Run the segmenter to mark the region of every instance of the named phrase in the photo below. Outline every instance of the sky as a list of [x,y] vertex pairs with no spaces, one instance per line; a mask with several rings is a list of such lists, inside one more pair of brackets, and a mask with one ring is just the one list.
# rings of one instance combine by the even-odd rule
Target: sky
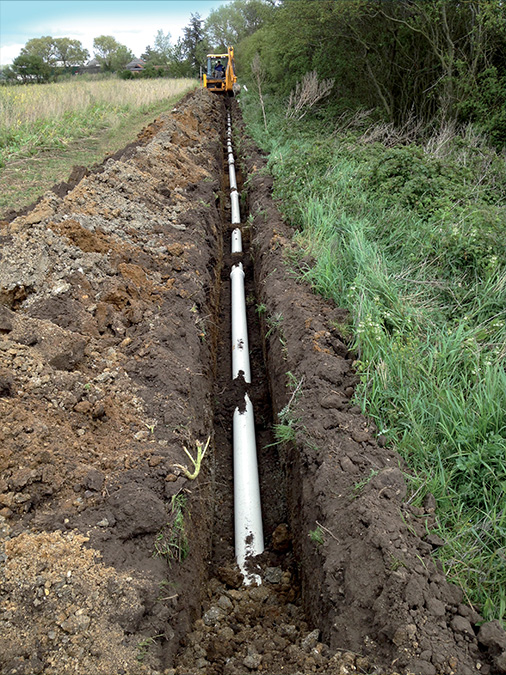
[[182,35],[182,30],[189,22],[191,13],[199,13],[202,18],[206,19],[211,10],[225,4],[228,0],[0,0],[0,65],[11,64],[28,40],[42,36],[65,37],[79,40],[93,59],[93,39],[101,35],[112,35],[120,43],[126,45],[138,58],[148,45],[153,45],[157,31],[170,32],[172,44]]

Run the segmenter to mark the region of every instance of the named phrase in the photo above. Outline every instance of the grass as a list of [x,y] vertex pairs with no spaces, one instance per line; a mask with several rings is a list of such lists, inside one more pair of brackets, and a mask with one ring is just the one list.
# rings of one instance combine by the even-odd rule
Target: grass
[[125,81],[114,78],[94,81],[77,79],[71,81],[44,85],[0,86],[0,212],[9,209],[17,210],[33,202],[55,183],[67,179],[74,165],[91,166],[133,141],[142,128],[158,115],[170,109],[181,96],[195,85],[192,80],[170,80],[166,79]]
[[420,138],[416,144],[396,145],[385,141],[380,130],[336,129],[330,134],[314,119],[288,127],[274,108],[269,116],[269,132],[266,136],[254,105],[243,98],[243,108],[250,131],[270,154],[269,167],[275,178],[275,196],[281,199],[285,216],[294,226],[294,239],[300,248],[299,271],[322,295],[349,309],[352,318],[349,327],[360,379],[355,399],[407,461],[412,471],[408,479],[413,504],[421,505],[426,494],[433,493],[438,504],[438,532],[448,544],[438,551],[449,578],[461,586],[469,600],[479,606],[486,619],[506,619],[506,375],[504,367],[506,340],[506,161],[469,128],[445,138],[443,146],[437,136]]
[[171,520],[158,534],[155,540],[154,547],[154,556],[165,558],[170,563],[174,560],[181,562],[187,558],[189,553],[189,545],[185,527],[184,516],[187,501],[185,496],[180,493],[172,497],[171,504]]

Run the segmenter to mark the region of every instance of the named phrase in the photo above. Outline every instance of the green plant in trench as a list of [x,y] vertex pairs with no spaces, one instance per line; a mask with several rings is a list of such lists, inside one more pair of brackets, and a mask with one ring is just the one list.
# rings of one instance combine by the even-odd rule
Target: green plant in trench
[[138,643],[137,646],[138,651],[137,658],[138,661],[142,662],[148,653],[150,647],[156,643],[157,638],[163,637],[163,634],[159,634],[154,636],[145,638]]
[[188,556],[189,550],[188,540],[185,528],[184,517],[184,510],[186,506],[186,497],[180,493],[172,497],[171,504],[171,520],[158,534],[155,540],[153,556],[163,557],[170,563],[173,559],[182,562]]
[[195,460],[186,447],[183,446],[183,449],[193,464],[194,468],[193,474],[190,472],[186,466],[176,464],[173,466],[182,470],[186,478],[190,480],[195,480],[199,474],[202,460],[204,457],[209,445],[211,436],[209,436],[205,444],[200,443],[200,441],[196,441],[197,452],[197,456]]
[[318,525],[315,529],[310,531],[308,535],[310,539],[315,545],[319,546],[323,545],[324,541],[323,531],[321,527]]

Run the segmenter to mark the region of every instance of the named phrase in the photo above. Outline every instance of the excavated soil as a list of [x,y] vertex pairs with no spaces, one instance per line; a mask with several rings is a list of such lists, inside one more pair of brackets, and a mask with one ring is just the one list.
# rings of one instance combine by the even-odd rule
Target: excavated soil
[[[294,274],[292,232],[282,221],[271,196],[272,181],[263,169],[264,159],[245,134],[238,105],[201,90],[191,94],[147,128],[135,143],[90,172],[79,168],[32,209],[0,222],[0,668],[5,674],[115,674],[372,673],[460,674],[506,672],[506,636],[497,622],[485,622],[446,578],[431,553],[444,543],[431,533],[435,515],[431,499],[419,510],[407,501],[402,461],[352,403],[354,384],[353,358],[339,334],[344,312],[313,294]],[[247,388],[255,407],[266,552],[252,563],[264,581],[261,586],[245,587],[234,561],[233,545],[231,420],[237,396]],[[226,107],[231,110],[236,141],[240,139],[244,261],[253,374],[252,386],[230,381],[229,326],[230,226],[224,133]],[[184,448],[192,455],[209,440],[199,477],[192,481],[178,465],[191,464]],[[296,433],[293,440],[280,445],[272,435],[272,425],[281,421]]]

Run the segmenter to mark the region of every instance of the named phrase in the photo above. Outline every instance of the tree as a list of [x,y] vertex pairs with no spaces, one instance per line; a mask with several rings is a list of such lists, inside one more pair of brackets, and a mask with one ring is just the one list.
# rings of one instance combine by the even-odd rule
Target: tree
[[134,58],[133,53],[125,46],[121,44],[112,36],[100,36],[94,39],[94,50],[95,56],[102,66],[104,71],[114,72],[123,69],[127,63]]
[[39,57],[45,65],[50,66],[56,65],[57,58],[56,57],[54,39],[50,35],[38,38],[34,38],[28,41],[22,49],[19,56]]
[[21,53],[13,62],[11,68],[11,72],[16,80],[21,79],[22,83],[36,82],[40,83],[48,81],[51,75],[51,68],[45,63],[40,55],[35,54]]
[[215,51],[225,51],[229,45],[236,45],[245,38],[261,28],[272,15],[275,8],[272,2],[268,0],[235,0],[231,3],[221,6],[211,12],[205,23],[205,31],[209,42]]
[[74,39],[64,38],[57,38],[53,40],[53,45],[55,60],[64,68],[82,65],[89,59],[89,52],[82,45],[80,41]]
[[167,65],[172,59],[173,53],[173,49],[170,42],[170,33],[164,34],[163,30],[158,30],[155,38],[153,48],[149,45],[147,46],[145,52],[140,56],[143,60],[154,65]]
[[198,13],[192,13],[189,24],[183,30],[183,36],[182,45],[184,49],[185,60],[187,60],[193,75],[198,75],[201,66],[205,61],[205,57],[207,50],[207,43],[203,26],[203,21]]

